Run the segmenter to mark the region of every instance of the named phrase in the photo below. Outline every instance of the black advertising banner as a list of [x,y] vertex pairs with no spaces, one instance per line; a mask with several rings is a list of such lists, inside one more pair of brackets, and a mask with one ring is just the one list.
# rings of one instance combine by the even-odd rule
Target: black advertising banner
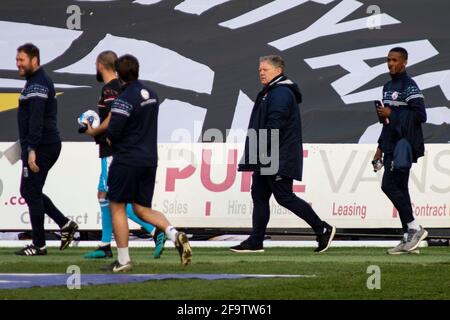
[[101,85],[95,78],[95,57],[103,50],[114,50],[119,54],[130,53],[138,57],[141,65],[140,78],[157,91],[161,100],[159,141],[170,142],[174,131],[181,128],[189,132],[191,141],[200,141],[206,129],[219,129],[225,136],[232,130],[246,128],[254,98],[261,87],[258,81],[258,57],[269,54],[280,54],[286,61],[286,74],[300,85],[304,98],[301,108],[303,119],[304,143],[374,143],[378,137],[379,129],[372,101],[381,97],[381,88],[389,79],[385,61],[389,48],[403,45],[409,52],[408,72],[414,78],[425,95],[428,117],[424,130],[427,143],[447,143],[450,139],[450,111],[448,107],[450,96],[450,43],[448,34],[450,2],[435,0],[426,1],[414,0],[393,1],[379,0],[317,0],[313,1],[299,0],[210,0],[64,1],[5,1],[0,3],[0,141],[15,141],[17,137],[16,113],[17,99],[25,81],[19,77],[15,64],[16,47],[26,42],[34,42],[41,50],[42,64],[54,81],[58,94],[61,133],[65,141],[88,141],[88,136],[76,133],[76,118],[87,109],[95,109]]

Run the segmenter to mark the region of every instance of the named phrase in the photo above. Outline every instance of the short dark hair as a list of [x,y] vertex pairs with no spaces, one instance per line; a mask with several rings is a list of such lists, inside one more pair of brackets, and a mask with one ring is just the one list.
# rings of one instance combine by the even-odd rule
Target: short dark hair
[[391,49],[390,52],[396,52],[400,53],[405,60],[409,59],[408,58],[408,53],[406,49],[402,47],[395,47]]
[[38,58],[37,59],[38,65],[40,65],[40,55],[39,48],[33,44],[31,43],[25,43],[17,48],[17,52],[24,52],[30,59],[30,60],[34,57]]
[[117,59],[115,63],[115,68],[120,79],[121,79],[126,82],[137,80],[139,76],[139,63],[136,57],[133,56],[129,54],[125,54]]

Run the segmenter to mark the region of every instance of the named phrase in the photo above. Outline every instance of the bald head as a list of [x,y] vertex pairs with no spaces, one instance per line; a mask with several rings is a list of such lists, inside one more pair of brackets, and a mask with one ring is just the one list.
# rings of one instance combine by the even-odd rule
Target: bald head
[[97,63],[101,64],[107,69],[111,71],[115,71],[115,61],[117,60],[117,56],[115,52],[108,50],[109,51],[104,51],[99,54],[97,58]]
[[115,65],[117,58],[117,56],[115,52],[108,50],[102,52],[97,56],[96,63],[96,70],[97,72],[96,77],[97,81],[107,83],[112,79],[116,78],[116,74]]

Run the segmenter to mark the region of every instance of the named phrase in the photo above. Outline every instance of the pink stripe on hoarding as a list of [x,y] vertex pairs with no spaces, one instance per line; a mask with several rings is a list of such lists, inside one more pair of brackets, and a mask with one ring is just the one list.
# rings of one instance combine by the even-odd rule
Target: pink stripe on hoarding
[[209,201],[208,200],[205,204],[205,216],[210,216],[211,214],[211,202]]
[[396,208],[394,206],[393,209],[393,213],[392,217],[395,218],[399,217],[398,216],[398,212]]
[[293,188],[293,192],[296,193],[304,193],[306,188],[305,185],[294,185]]

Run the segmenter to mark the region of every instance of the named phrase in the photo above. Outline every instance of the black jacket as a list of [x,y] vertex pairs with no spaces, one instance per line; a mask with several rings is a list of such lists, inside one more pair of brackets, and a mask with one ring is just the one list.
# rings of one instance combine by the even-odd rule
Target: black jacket
[[424,96],[413,79],[405,72],[398,75],[392,76],[392,80],[385,84],[383,88],[383,105],[391,107],[391,114],[389,120],[389,124],[384,123],[383,128],[378,141],[378,147],[386,154],[392,154],[396,144],[402,137],[406,138],[412,146],[413,160],[416,163],[418,158],[424,155],[424,141],[422,129],[422,123],[426,122],[427,117],[424,102]]
[[35,150],[41,145],[55,143],[61,141],[57,125],[57,104],[54,86],[52,81],[41,67],[32,74],[31,76],[27,77],[27,81],[19,97],[19,104],[17,116],[18,120],[19,135],[22,151],[22,160],[27,161],[29,149]]
[[113,154],[113,162],[135,167],[153,167],[157,166],[158,155],[157,154],[157,122],[159,106],[159,100],[155,92],[138,81],[134,81],[124,86],[122,92],[114,102],[111,108],[112,116],[105,136],[112,142]]
[[[289,177],[300,181],[302,177],[303,156],[302,135],[300,109],[298,105],[302,100],[302,96],[297,85],[282,74],[274,79],[264,87],[262,91],[258,93],[250,118],[244,153],[239,165],[238,171],[259,171],[263,167],[268,167],[273,161],[269,163],[265,163],[261,157],[266,155],[264,151],[259,148],[261,142],[267,141],[268,149],[267,156],[273,156],[270,154],[271,146],[271,138],[270,129],[279,129],[279,144],[278,148],[279,156],[279,165],[276,174]],[[268,129],[268,134],[266,139],[264,135],[256,134],[256,141],[254,141],[251,131],[258,133],[260,129]]]

